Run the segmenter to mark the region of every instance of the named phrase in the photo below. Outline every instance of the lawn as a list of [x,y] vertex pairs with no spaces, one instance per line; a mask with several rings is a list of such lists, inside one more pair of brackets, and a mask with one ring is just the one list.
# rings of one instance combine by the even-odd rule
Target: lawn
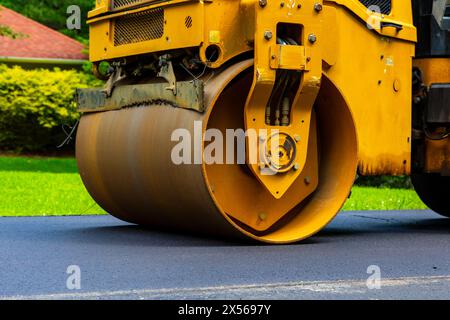
[[77,167],[75,159],[57,159],[0,157],[0,216],[18,216],[63,215],[100,214],[104,212],[87,193],[77,172]]
[[347,211],[366,210],[403,210],[424,209],[428,209],[419,198],[413,189],[391,189],[383,188],[365,187],[353,186],[352,193],[350,199],[348,199],[344,206],[343,210]]
[[[0,216],[78,215],[89,214],[104,214],[103,210],[94,202],[85,189],[77,172],[76,160],[69,158],[34,158],[12,157],[0,157]],[[419,199],[413,190],[403,189],[381,189],[355,186],[350,198],[344,206],[344,210],[390,210],[413,209],[426,209],[425,205]]]

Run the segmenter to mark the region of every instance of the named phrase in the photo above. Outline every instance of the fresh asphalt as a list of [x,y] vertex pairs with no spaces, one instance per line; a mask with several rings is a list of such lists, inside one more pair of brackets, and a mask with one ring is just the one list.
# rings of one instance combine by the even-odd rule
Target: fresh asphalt
[[[218,239],[158,232],[125,223],[108,216],[0,218],[0,299],[269,299],[450,299],[450,220],[429,211],[393,211],[389,212],[343,212],[322,232],[310,239],[299,244],[279,246],[231,242]],[[69,266],[78,266],[80,273],[80,289],[68,289],[67,281],[73,274]],[[380,284],[379,290],[366,284],[369,277],[374,280],[368,284]],[[380,281],[373,277],[379,270]]]

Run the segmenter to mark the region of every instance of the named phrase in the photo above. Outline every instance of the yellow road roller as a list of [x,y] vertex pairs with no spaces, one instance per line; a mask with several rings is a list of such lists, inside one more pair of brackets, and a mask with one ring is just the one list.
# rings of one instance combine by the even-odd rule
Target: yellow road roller
[[76,97],[82,115],[77,132],[76,155],[81,177],[88,191],[100,206],[119,219],[153,228],[232,238],[249,238],[268,243],[292,243],[308,238],[324,228],[337,214],[349,196],[356,175],[410,175],[420,197],[432,210],[450,217],[450,2],[445,0],[170,0],[97,0],[95,9],[89,13],[90,37],[90,56],[96,76],[107,81],[105,87],[78,90]]

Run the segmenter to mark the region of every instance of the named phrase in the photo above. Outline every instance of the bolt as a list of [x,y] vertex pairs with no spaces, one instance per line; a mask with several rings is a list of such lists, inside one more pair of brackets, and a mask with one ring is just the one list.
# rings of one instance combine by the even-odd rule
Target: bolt
[[307,57],[306,61],[309,62],[311,61],[311,57]]
[[308,176],[307,175],[304,179],[305,184],[308,185],[311,183],[311,178]]
[[259,0],[259,4],[261,8],[262,6],[262,8],[266,6],[267,4],[267,0]]
[[321,12],[323,8],[322,4],[318,3],[317,2],[314,6],[314,10],[317,12]]
[[284,5],[284,2],[281,2],[280,5],[280,7],[284,7],[285,3]]
[[262,220],[266,220],[267,218],[267,214],[265,213],[260,213],[259,215],[259,219]]
[[296,134],[294,137],[295,141],[298,142],[302,139],[301,138],[300,135]]
[[296,172],[297,171],[300,169],[300,165],[297,163],[295,163],[293,168]]
[[301,9],[302,5],[300,4],[298,4],[297,7],[299,9]]
[[310,34],[308,37],[309,42],[313,44],[317,41],[317,38],[315,34]]
[[273,60],[277,59],[276,58],[276,55],[272,55],[271,58]]
[[272,39],[273,35],[271,31],[267,30],[269,31],[265,31],[264,33],[264,37],[267,41],[268,40]]

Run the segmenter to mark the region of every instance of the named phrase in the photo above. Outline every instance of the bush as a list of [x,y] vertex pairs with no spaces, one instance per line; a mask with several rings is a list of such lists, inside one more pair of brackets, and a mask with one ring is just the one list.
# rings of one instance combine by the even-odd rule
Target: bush
[[398,177],[390,176],[369,176],[367,177],[363,176],[359,176],[357,179],[355,184],[359,186],[374,187],[381,188],[404,189],[412,189],[413,187],[410,178],[407,176],[396,176]]
[[25,70],[19,67],[8,67],[0,64],[0,149],[4,150],[25,151],[42,151],[54,148],[64,140],[65,136],[61,127],[65,124],[70,125],[75,124],[79,117],[74,100],[75,89],[102,85],[90,75],[78,71],[57,69],[51,70],[42,69],[36,70]]

